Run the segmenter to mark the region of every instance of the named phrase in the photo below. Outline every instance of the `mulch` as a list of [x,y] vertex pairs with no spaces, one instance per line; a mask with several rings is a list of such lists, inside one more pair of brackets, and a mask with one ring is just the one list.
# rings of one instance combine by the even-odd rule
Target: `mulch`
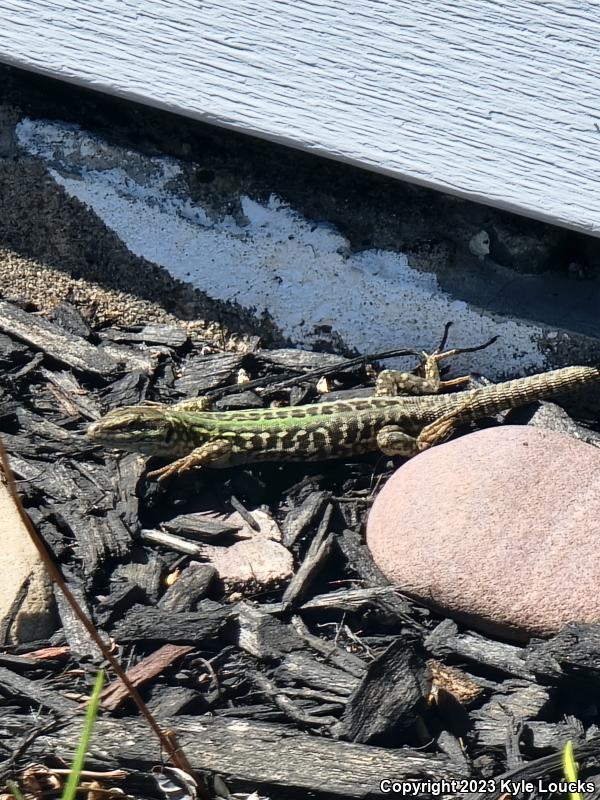
[[[364,521],[377,491],[399,461],[377,455],[319,464],[268,464],[224,470],[197,470],[162,485],[145,478],[147,463],[138,455],[104,451],[82,436],[87,425],[112,408],[149,401],[172,402],[202,394],[212,397],[217,409],[260,408],[272,403],[293,404],[371,392],[372,365],[364,360],[288,349],[268,350],[251,341],[247,353],[218,352],[214,344],[176,325],[91,329],[75,307],[63,302],[49,320],[29,308],[0,300],[0,430],[26,509],[80,602],[120,658],[157,720],[174,730],[192,766],[218,796],[316,797],[374,797],[406,781],[420,782],[416,797],[498,798],[501,777],[535,782],[537,788],[511,796],[548,797],[536,782],[560,779],[562,748],[572,739],[584,778],[600,788],[598,705],[600,698],[600,627],[571,625],[552,639],[521,645],[495,640],[436,614],[390,587],[371,559],[364,543]],[[96,648],[61,597],[56,596],[60,626],[50,640],[13,646],[4,640],[0,657],[0,737],[3,781],[33,763],[54,767],[68,765],[82,728],[82,705],[101,665]],[[194,796],[182,776],[166,768],[160,749],[121,686],[114,682],[108,687],[85,768],[103,771],[124,769],[124,775],[95,778],[104,791],[114,787],[135,797]],[[234,545],[267,514],[294,561],[293,574],[271,582],[223,580],[202,554]]]

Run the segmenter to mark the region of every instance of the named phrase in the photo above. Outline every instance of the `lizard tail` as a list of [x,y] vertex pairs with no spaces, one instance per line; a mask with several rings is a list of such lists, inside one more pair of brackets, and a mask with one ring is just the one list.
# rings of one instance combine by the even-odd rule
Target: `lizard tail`
[[593,385],[600,386],[600,368],[596,367],[573,366],[499,383],[484,390],[478,389],[474,390],[469,402],[465,406],[465,418],[492,415],[506,409],[519,407],[540,400],[552,399],[558,396],[576,393]]

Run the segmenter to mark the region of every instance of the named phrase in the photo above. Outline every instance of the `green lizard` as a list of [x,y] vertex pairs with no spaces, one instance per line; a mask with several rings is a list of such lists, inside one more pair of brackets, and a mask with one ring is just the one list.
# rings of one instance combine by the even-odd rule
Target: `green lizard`
[[[323,402],[292,407],[240,411],[210,412],[204,397],[171,405],[154,404],[126,407],[112,411],[89,427],[87,435],[94,442],[119,449],[174,459],[168,465],[149,474],[163,480],[198,466],[221,467],[265,461],[315,461],[375,452],[393,456],[411,456],[448,438],[461,423],[600,383],[600,368],[573,366],[480,388],[445,394],[439,392],[467,383],[470,379],[466,376],[447,381],[440,379],[439,362],[462,351],[456,349],[424,356],[423,376],[385,369],[378,375],[374,397]],[[406,391],[414,396],[397,395]]]

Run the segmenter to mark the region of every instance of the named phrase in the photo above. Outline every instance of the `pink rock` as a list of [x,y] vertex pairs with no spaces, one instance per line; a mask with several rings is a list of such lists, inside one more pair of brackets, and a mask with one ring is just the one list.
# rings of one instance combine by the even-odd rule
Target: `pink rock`
[[391,477],[375,501],[367,523],[367,541],[375,561],[392,584],[429,606],[485,631],[523,640],[532,635],[549,636],[569,622],[599,622],[600,614],[600,450],[565,435],[546,430],[522,426],[505,426],[479,431],[426,451],[406,463]]

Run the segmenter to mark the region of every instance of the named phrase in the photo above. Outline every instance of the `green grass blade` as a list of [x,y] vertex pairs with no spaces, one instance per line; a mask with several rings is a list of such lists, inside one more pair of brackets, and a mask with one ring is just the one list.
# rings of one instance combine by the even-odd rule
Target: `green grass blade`
[[10,792],[15,798],[17,800],[25,800],[24,796],[21,791],[18,785],[13,781],[7,779],[7,786]]
[[[576,783],[578,776],[578,769],[577,764],[574,758],[574,754],[572,741],[568,739],[563,751],[563,769],[565,777],[569,783]],[[582,800],[582,795],[578,792],[569,792],[569,796],[570,800]]]
[[84,727],[73,762],[69,776],[62,795],[62,800],[74,800],[77,790],[80,776],[89,744],[94,723],[97,715],[100,702],[100,696],[104,682],[104,671],[101,670],[97,675],[94,687],[87,710]]

